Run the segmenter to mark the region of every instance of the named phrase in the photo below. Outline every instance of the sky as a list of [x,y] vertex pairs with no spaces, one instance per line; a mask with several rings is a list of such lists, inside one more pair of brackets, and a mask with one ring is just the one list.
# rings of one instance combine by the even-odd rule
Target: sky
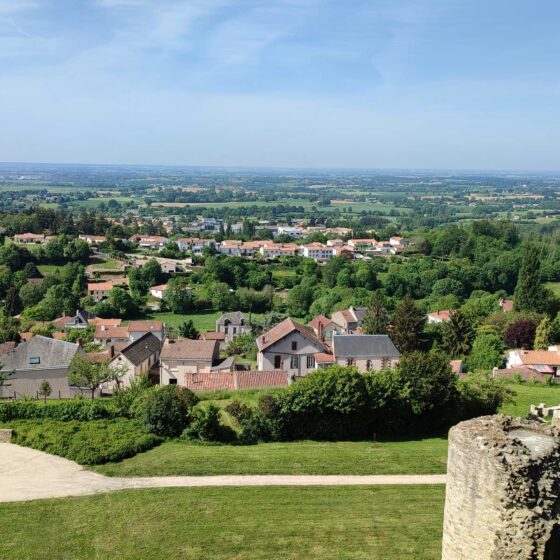
[[25,162],[166,164],[207,166],[560,170],[558,139],[560,131],[560,2],[553,0],[0,0],[0,161]]

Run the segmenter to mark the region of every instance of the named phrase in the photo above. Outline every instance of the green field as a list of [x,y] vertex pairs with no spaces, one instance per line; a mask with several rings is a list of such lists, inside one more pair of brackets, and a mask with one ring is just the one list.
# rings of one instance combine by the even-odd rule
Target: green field
[[550,406],[560,404],[560,385],[554,385],[550,386],[546,384],[534,383],[525,383],[521,384],[512,384],[511,388],[516,392],[515,403],[505,404],[501,411],[505,415],[527,417],[531,404],[538,404],[542,402]]
[[435,486],[211,488],[133,490],[87,497],[0,504],[3,534],[0,544],[0,557],[12,560],[64,559],[73,560],[128,560],[193,559],[232,560],[367,560],[393,560],[398,559],[433,560],[440,559],[444,490],[442,486]]
[[560,297],[560,282],[547,282],[544,284],[546,288],[548,288],[558,297]]
[[107,260],[95,258],[91,260],[91,264],[89,266],[94,270],[116,270],[120,268],[122,264],[118,260],[114,259],[107,259]]
[[55,272],[61,268],[62,267],[57,265],[53,265],[39,264],[41,265],[37,265],[37,268],[42,275],[47,275],[55,273]]

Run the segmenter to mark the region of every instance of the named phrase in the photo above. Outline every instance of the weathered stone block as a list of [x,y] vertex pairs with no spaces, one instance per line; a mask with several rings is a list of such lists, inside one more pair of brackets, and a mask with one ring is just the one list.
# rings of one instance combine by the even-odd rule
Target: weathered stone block
[[13,431],[12,429],[0,429],[0,443],[9,443],[11,440],[12,435]]

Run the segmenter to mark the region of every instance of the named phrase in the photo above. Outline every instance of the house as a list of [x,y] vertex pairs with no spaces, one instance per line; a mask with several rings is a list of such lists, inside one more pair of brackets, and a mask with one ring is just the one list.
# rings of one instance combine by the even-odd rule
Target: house
[[162,300],[164,298],[166,290],[167,290],[167,286],[165,283],[164,285],[160,285],[154,286],[150,288],[150,293],[152,297]]
[[216,322],[216,332],[224,334],[224,340],[226,345],[234,339],[237,335],[251,332],[245,317],[242,312],[231,312],[220,315]]
[[219,360],[219,350],[218,341],[181,339],[174,341],[167,339],[165,342],[161,351],[160,362],[160,383],[165,385],[168,384],[177,384],[183,386],[187,386],[188,381],[186,376],[203,372],[210,372],[212,368]]
[[79,235],[79,239],[82,240],[86,241],[88,244],[93,245],[98,245],[106,242],[107,240],[105,236],[89,235]]
[[334,334],[341,334],[340,331],[341,330],[340,326],[330,319],[322,315],[317,315],[309,324],[315,334],[321,341],[326,342],[330,342],[332,339]]
[[35,397],[43,380],[48,381],[52,389],[51,398],[70,398],[81,392],[79,388],[74,387],[69,384],[67,374],[70,363],[75,356],[84,352],[79,345],[47,337],[37,335],[23,342],[2,356],[3,371],[11,371],[15,372],[6,385],[0,387],[0,397],[10,397],[21,398],[26,396]]
[[399,361],[401,355],[388,335],[382,335],[344,334],[333,336],[333,347],[334,363],[343,366],[355,366],[361,371],[377,371],[395,366]]
[[322,262],[327,260],[333,257],[333,248],[325,245],[321,243],[310,243],[301,247],[304,257],[310,258],[317,262]]
[[538,373],[547,374],[551,374],[556,378],[560,364],[560,353],[556,347],[550,347],[549,350],[524,350],[522,349],[509,351],[509,354],[506,367],[509,369],[528,369]]
[[43,244],[47,242],[47,238],[44,234],[25,233],[19,234],[14,235],[14,242],[18,243],[31,244]]
[[305,376],[309,372],[316,369],[315,354],[329,352],[327,345],[318,338],[312,331],[288,318],[287,318],[256,339],[258,351],[257,362],[259,371],[282,370],[295,377]]
[[298,245],[290,243],[283,244],[281,243],[270,243],[259,248],[259,252],[264,258],[271,259],[276,258],[282,256],[293,256],[297,254],[298,250]]
[[230,391],[266,388],[287,387],[290,381],[289,376],[283,371],[222,371],[214,372],[194,373],[185,376],[185,387],[195,392],[204,392],[221,390]]
[[374,250],[377,246],[378,241],[376,239],[372,238],[367,239],[363,238],[364,239],[350,239],[347,244],[355,251],[370,251]]
[[145,249],[161,249],[167,245],[169,241],[166,237],[154,235],[135,235],[128,240],[137,244],[140,248]]
[[153,333],[162,343],[164,339],[164,325],[162,321],[156,321],[133,321],[129,322],[128,327],[129,340],[134,341],[141,337],[147,333]]
[[367,307],[355,307],[351,306],[350,308],[332,313],[332,321],[336,323],[341,328],[343,333],[350,334],[357,331],[361,326],[367,311]]
[[[154,334],[148,332],[125,347],[110,361],[110,366],[114,368],[121,367],[127,372],[121,378],[118,383],[122,386],[130,386],[131,380],[142,375],[149,375],[151,369],[155,369],[154,374],[159,377],[159,370],[158,365],[162,344],[161,340],[157,338]],[[111,382],[103,387],[104,391],[112,392],[116,386],[116,382]]]
[[179,248],[182,251],[192,252],[194,254],[198,255],[202,254],[204,248],[213,248],[215,245],[215,239],[210,239],[188,238],[180,238],[176,241]]
[[287,235],[291,237],[298,238],[302,237],[304,234],[304,229],[299,226],[289,226],[285,225],[283,226],[278,226],[278,235],[283,235],[281,234]]
[[450,310],[438,310],[438,311],[427,314],[427,323],[441,323],[446,322],[450,320]]
[[116,326],[102,324],[96,326],[94,337],[95,342],[104,346],[108,346],[115,343],[126,342],[130,342],[128,327]]
[[240,246],[242,245],[242,241],[234,240],[225,240],[218,245],[217,251],[222,254],[226,254],[232,256],[238,256],[240,253]]
[[202,340],[217,341],[219,345],[219,349],[221,350],[225,349],[226,344],[225,340],[226,340],[224,333],[220,332],[209,331],[205,332],[199,334],[199,339]]
[[77,310],[75,316],[70,318],[65,317],[61,318],[55,322],[55,326],[58,326],[62,319],[67,319],[61,328],[76,328],[85,329],[97,318],[95,314],[90,312],[86,310]]
[[514,303],[514,301],[500,297],[499,300],[499,305],[503,312],[509,312],[513,311]]
[[110,280],[105,282],[89,283],[87,287],[88,295],[92,297],[94,301],[98,302],[109,297],[109,293],[113,288],[113,284]]

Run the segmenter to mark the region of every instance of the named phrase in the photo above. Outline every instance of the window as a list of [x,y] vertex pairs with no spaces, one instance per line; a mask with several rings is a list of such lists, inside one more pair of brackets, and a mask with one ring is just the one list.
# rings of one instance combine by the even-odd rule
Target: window
[[228,329],[227,325],[224,329],[224,334],[228,334],[229,329]]
[[314,356],[308,356],[307,359],[307,368],[310,369],[315,367],[315,361]]
[[297,349],[297,341],[292,341],[291,345],[292,351],[296,351]]
[[236,334],[237,330],[237,328],[235,327],[233,327],[233,334]]
[[40,357],[29,357],[29,364],[40,364]]
[[177,379],[173,378],[170,378],[169,380],[169,384],[172,385],[177,385]]
[[389,357],[383,357],[381,360],[381,365],[382,369],[389,368],[391,365],[391,361]]
[[297,356],[292,356],[290,360],[290,369],[299,369],[299,357]]
[[371,360],[367,360],[366,363],[366,370],[369,371],[371,370],[372,364]]
[[353,358],[347,358],[346,361],[346,365],[349,366],[354,366],[355,364],[355,359]]
[[275,355],[274,358],[274,368],[277,369],[281,369],[282,365],[282,359],[280,355]]

